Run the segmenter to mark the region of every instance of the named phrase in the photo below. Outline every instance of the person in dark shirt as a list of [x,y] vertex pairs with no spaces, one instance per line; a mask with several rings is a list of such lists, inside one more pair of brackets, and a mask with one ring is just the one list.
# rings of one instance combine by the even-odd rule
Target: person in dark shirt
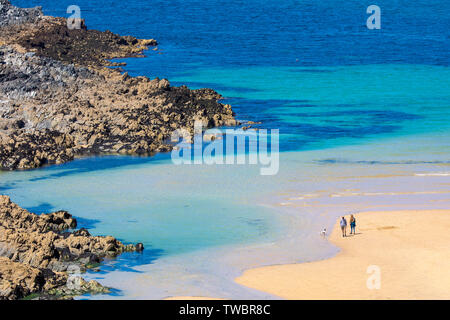
[[351,229],[350,234],[355,234],[356,230],[355,232],[356,224],[356,220],[353,214],[352,214],[350,218],[350,225]]

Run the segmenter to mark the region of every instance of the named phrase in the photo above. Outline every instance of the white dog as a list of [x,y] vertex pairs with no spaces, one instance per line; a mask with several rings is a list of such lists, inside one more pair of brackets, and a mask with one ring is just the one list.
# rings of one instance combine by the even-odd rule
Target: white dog
[[320,233],[320,235],[324,238],[326,238],[327,234],[327,231],[325,227]]

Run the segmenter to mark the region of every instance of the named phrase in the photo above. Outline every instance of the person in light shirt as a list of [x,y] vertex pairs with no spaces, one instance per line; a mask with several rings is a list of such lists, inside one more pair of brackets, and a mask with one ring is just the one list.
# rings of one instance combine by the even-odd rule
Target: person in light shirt
[[341,222],[340,220],[340,225],[342,232],[342,236],[345,237],[346,237],[347,219],[346,221],[345,217],[342,217]]

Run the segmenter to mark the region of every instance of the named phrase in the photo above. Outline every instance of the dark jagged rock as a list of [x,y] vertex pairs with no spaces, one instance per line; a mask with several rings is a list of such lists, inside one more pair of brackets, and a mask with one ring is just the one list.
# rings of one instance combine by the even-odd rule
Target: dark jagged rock
[[72,234],[75,236],[84,236],[88,237],[91,236],[88,230],[84,228],[82,228],[78,230],[73,232]]
[[130,36],[120,36],[109,31],[87,30],[84,20],[80,19],[80,27],[72,29],[67,27],[67,19],[56,17],[44,16],[40,7],[25,9],[12,6],[8,0],[0,0],[0,18],[1,40],[7,44],[14,43],[25,49],[41,56],[68,63],[86,66],[99,66],[114,65],[108,59],[126,57],[141,56],[143,51],[150,46],[156,46],[157,42],[153,39],[140,39]]
[[136,243],[135,250],[135,251],[140,252],[144,250],[144,247],[142,243],[138,243],[137,245]]

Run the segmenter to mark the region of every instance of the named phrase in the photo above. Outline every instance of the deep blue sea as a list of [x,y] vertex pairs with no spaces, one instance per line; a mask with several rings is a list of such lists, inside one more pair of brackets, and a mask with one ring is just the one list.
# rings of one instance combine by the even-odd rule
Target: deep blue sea
[[[366,27],[367,7],[372,3],[357,0],[299,1],[284,0],[280,1],[252,0],[246,1],[189,0],[149,1],[90,1],[80,0],[76,2],[88,27],[143,38],[155,38],[159,42],[158,51],[148,51],[145,59],[126,59],[128,66],[124,69],[133,75],[167,78],[174,84],[186,84],[192,88],[211,87],[226,96],[241,120],[264,121],[264,128],[279,128],[283,138],[282,150],[300,150],[346,144],[383,136],[420,132],[448,127],[449,117],[450,5],[449,1],[376,1],[381,10],[381,30],[370,30]],[[17,1],[13,4],[24,6],[42,5],[46,14],[68,17],[67,8],[73,1]]]
[[[158,261],[163,258],[221,246],[269,242],[280,237],[285,227],[269,208],[256,205],[255,199],[283,195],[299,188],[308,194],[308,186],[300,182],[319,183],[315,188],[335,188],[334,182],[319,184],[343,169],[333,167],[336,163],[357,164],[360,172],[374,170],[385,175],[385,167],[367,168],[371,165],[438,164],[448,168],[450,135],[450,1],[438,0],[321,1],[287,0],[274,1],[260,0],[169,0],[87,1],[12,0],[13,4],[24,7],[41,6],[47,15],[69,17],[66,8],[74,3],[79,6],[88,27],[143,38],[155,38],[159,49],[146,51],[144,58],[119,59],[128,65],[123,69],[133,75],[166,78],[174,85],[185,84],[192,88],[210,87],[221,93],[232,106],[239,120],[263,121],[255,127],[280,130],[280,149],[287,154],[278,176],[261,178],[256,168],[214,167],[185,168],[173,166],[165,155],[149,158],[111,156],[78,160],[68,164],[24,172],[2,174],[0,191],[30,210],[40,213],[58,209],[67,209],[96,234],[111,234],[127,242],[143,241],[148,249],[143,256],[124,256],[119,261],[122,268]],[[366,8],[373,3],[381,7],[381,30],[368,30]],[[314,252],[304,249],[293,260],[315,259],[330,253],[325,247]],[[181,293],[171,287],[150,297],[159,297]],[[316,221],[310,216],[305,223],[311,228],[320,228],[324,220]],[[320,164],[320,173],[311,167],[313,162]],[[307,179],[298,175],[311,174]]]

